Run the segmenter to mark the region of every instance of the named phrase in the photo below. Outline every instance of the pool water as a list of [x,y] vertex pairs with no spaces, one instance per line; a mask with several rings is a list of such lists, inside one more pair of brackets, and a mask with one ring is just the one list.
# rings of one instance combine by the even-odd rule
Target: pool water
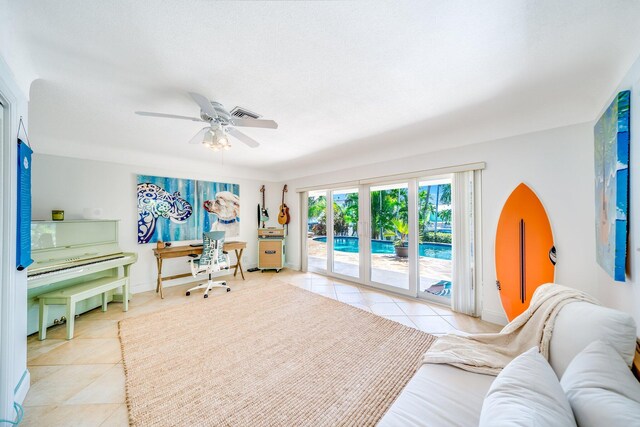
[[[419,256],[447,260],[451,260],[451,245],[444,244],[419,243]],[[334,237],[334,250],[342,252],[359,253],[359,237],[349,237],[341,236],[339,237]],[[395,250],[391,241],[371,240],[372,249],[372,253],[377,254],[394,254]],[[317,237],[312,240],[326,243],[326,237]]]

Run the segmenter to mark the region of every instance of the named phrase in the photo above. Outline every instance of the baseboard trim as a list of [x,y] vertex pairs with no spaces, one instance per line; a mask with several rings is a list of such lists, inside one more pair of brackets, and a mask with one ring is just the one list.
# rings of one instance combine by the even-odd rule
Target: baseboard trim
[[300,264],[294,263],[285,263],[285,267],[290,269],[293,270],[297,271],[301,271],[301,267]]
[[[197,278],[190,276],[169,281],[163,281],[163,289],[186,284],[198,282],[202,282],[207,280],[206,275],[202,275]],[[130,293],[135,294],[156,290],[156,281],[152,282],[135,284],[130,287]],[[214,278],[227,276],[229,275],[233,275],[233,268],[229,269],[231,270],[218,272],[212,275]],[[247,265],[243,265],[243,270],[246,276],[247,269],[256,267],[258,264],[249,264]],[[239,271],[236,277],[240,277]]]
[[488,322],[500,325],[506,325],[508,322],[506,317],[504,313],[502,312],[495,311],[483,309],[482,312],[481,319]]
[[28,369],[24,371],[24,372],[19,382],[16,386],[14,390],[14,399],[16,403],[22,404],[26,396],[30,386],[30,373]]

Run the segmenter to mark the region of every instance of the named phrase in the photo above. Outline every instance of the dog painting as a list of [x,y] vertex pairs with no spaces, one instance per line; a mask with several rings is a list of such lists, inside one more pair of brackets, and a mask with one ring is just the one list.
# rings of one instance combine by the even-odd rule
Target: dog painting
[[137,180],[138,216],[138,243],[142,244],[160,241],[202,240],[203,232],[214,231],[225,231],[225,239],[240,237],[240,193],[238,184],[138,175]]
[[223,191],[216,193],[214,200],[205,200],[203,206],[206,211],[217,216],[217,220],[211,227],[210,231],[225,231],[225,238],[236,237],[240,234],[239,222],[240,210],[240,201],[239,196],[229,191]]

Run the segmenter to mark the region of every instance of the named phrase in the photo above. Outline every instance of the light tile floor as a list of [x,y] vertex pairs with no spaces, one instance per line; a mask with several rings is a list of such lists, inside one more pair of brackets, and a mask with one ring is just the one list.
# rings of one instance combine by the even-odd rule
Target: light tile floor
[[[37,333],[28,337],[28,367],[31,374],[31,387],[24,403],[25,413],[22,426],[128,426],[128,415],[125,403],[125,379],[118,336],[118,320],[156,311],[178,304],[188,303],[189,299],[183,293],[193,284],[186,284],[165,288],[165,299],[161,300],[153,291],[133,295],[128,313],[121,312],[121,304],[111,302],[105,314],[99,308],[82,315],[75,321],[75,339],[68,341],[64,339],[65,329],[64,325],[49,328],[46,341],[37,341]],[[435,335],[453,332],[474,333],[499,331],[502,327],[467,316],[454,313],[448,308],[377,291],[373,289],[311,273],[301,273],[285,269],[279,273],[272,272],[245,273],[247,280],[228,278],[231,288],[244,289],[259,285],[265,281],[278,280],[325,296]],[[211,297],[223,297],[223,291],[217,288]]]

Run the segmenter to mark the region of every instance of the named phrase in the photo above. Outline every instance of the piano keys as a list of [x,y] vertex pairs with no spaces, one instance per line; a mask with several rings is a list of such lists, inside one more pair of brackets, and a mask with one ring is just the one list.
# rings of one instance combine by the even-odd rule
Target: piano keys
[[[132,252],[124,252],[120,249],[118,241],[118,220],[67,220],[63,222],[55,221],[32,221],[31,230],[33,264],[27,269],[28,309],[28,335],[38,331],[38,295],[103,277],[129,277],[130,266],[137,261],[137,254]],[[76,314],[88,311],[101,305],[100,295],[77,303]],[[50,306],[47,324],[51,325],[64,314],[64,306]],[[120,300],[126,296],[115,294],[109,296],[109,301]]]

